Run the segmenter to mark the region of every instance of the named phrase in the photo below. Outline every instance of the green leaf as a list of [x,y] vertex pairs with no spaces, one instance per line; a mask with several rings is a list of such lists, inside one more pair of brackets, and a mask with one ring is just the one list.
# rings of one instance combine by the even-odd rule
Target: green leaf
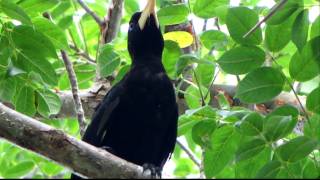
[[210,144],[211,136],[214,131],[216,128],[216,123],[214,119],[207,118],[199,122],[193,126],[192,131],[192,138],[194,141],[196,143],[201,146],[205,147],[208,144]]
[[320,142],[320,117],[319,115],[315,115],[310,118],[309,122],[304,125],[304,135],[308,137],[316,139]]
[[192,130],[193,126],[199,122],[199,119],[197,118],[198,117],[192,116],[183,115],[179,117],[178,124],[178,136],[180,136],[184,135],[188,132]]
[[170,78],[175,79],[176,71],[176,67],[177,61],[178,61],[181,54],[181,50],[178,44],[179,43],[177,43],[173,41],[165,41],[165,45],[164,48],[162,61],[164,66],[167,73]]
[[190,64],[194,62],[200,61],[198,60],[200,59],[196,56],[192,54],[184,54],[183,56],[182,54],[177,62],[176,67],[176,73],[177,77],[182,74],[186,67]]
[[14,78],[8,77],[10,78],[4,78],[0,76],[0,100],[6,102],[12,102],[13,100],[13,96],[15,95],[16,91],[16,86],[17,84]]
[[313,22],[311,29],[311,37],[310,37],[311,39],[316,37],[319,36],[320,36],[320,16],[316,17],[318,18]]
[[216,130],[215,130],[211,137],[212,141],[211,146],[213,147],[210,149],[205,150],[204,161],[204,171],[207,178],[211,178],[219,174],[228,164],[233,158],[235,153],[237,149],[237,145],[240,138],[239,134],[237,134],[233,127],[229,126],[224,126],[220,128]]
[[309,138],[305,136],[301,136],[294,139],[293,139],[286,143],[282,145],[277,148],[275,153],[277,153],[282,160],[283,161],[291,163],[296,162],[304,158],[309,155],[312,151],[316,149],[316,148],[319,144],[318,141]]
[[296,125],[298,121],[299,111],[294,107],[290,105],[286,105],[279,107],[270,113],[267,117],[267,120],[269,117],[276,116],[291,116],[292,118],[291,122],[286,129],[283,129],[283,136],[287,136],[286,135],[291,133],[296,126]]
[[297,51],[290,61],[290,67],[289,65],[290,75],[291,77],[300,82],[304,82],[312,79],[317,76],[320,72],[320,50],[319,52],[320,46],[320,36],[317,37],[309,41],[302,51],[301,54]]
[[[300,3],[302,4],[302,0],[288,0],[288,2],[277,11],[266,23],[269,25],[275,25],[280,24],[286,20],[295,12],[299,9]],[[271,11],[274,7],[270,10]]]
[[[193,73],[193,82],[197,82],[197,80],[199,84],[205,87],[209,87],[214,77],[215,69],[215,67],[213,63],[211,64],[198,64],[197,68],[195,69],[195,73]],[[206,93],[205,91],[204,93]]]
[[32,16],[40,15],[44,12],[45,12],[59,4],[59,1],[57,0],[25,0],[18,4],[26,11],[26,12]]
[[268,49],[269,50],[273,52],[277,52],[281,50],[290,42],[291,38],[292,26],[292,21],[290,20],[288,20],[278,25],[268,25],[266,26],[265,35],[265,44]]
[[32,27],[22,25],[20,26],[16,26],[13,30],[12,34],[11,34],[13,42],[14,42],[15,46],[16,46],[24,52],[27,51],[34,54],[37,54],[37,56],[46,57],[58,58],[54,47],[50,40],[45,36],[41,33],[32,28]]
[[310,160],[308,160],[303,170],[303,178],[306,179],[317,179],[319,176],[320,175],[319,170],[318,170],[316,165]]
[[207,19],[214,17],[217,15],[217,8],[224,5],[229,5],[229,1],[231,0],[196,0],[193,10],[194,14],[199,17]]
[[284,75],[278,70],[275,69],[270,67],[262,67],[251,72],[240,82],[237,90],[236,97],[240,98],[241,101],[247,103],[259,103],[268,101],[280,94],[282,90],[285,83]]
[[17,178],[22,177],[26,175],[32,171],[34,169],[35,165],[32,161],[23,161],[25,162],[21,162],[7,170],[4,175],[6,179],[7,178]]
[[237,124],[240,130],[240,131],[243,135],[252,136],[257,136],[262,133],[263,129],[263,117],[258,113],[254,112],[249,114],[244,117],[243,118],[239,124]]
[[157,14],[159,19],[160,24],[164,26],[167,25],[172,25],[182,23],[186,21],[189,13],[187,6],[183,4],[176,4],[178,5],[173,5],[166,7],[160,9]]
[[216,50],[222,51],[225,50],[228,43],[228,39],[226,34],[220,31],[216,30],[208,30],[210,31],[206,31],[201,34],[200,37],[201,42],[204,46],[205,47],[210,50],[213,48]]
[[108,44],[101,48],[101,51],[98,58],[98,66],[100,74],[102,77],[106,77],[112,74],[116,68],[120,65],[120,57],[114,50],[112,46]]
[[124,2],[124,6],[127,14],[132,14],[138,11],[139,11],[139,5],[137,1],[135,0],[125,0]]
[[240,46],[225,52],[218,61],[219,64],[224,71],[230,74],[233,74],[238,75],[247,73],[259,67],[264,63],[265,59],[265,52],[261,49],[257,47],[253,46],[249,47],[250,46]]
[[261,168],[257,174],[256,178],[260,179],[264,178],[262,179],[275,179],[279,173],[282,167],[280,162],[278,161],[270,161],[270,162],[266,164],[266,165]]
[[37,109],[40,114],[45,117],[49,117],[50,115],[54,115],[58,113],[59,113],[61,106],[61,101],[58,95],[54,93],[49,90],[37,90],[38,106],[38,108]]
[[255,178],[258,172],[266,163],[270,161],[271,154],[271,150],[270,148],[266,148],[261,152],[259,153],[255,156],[249,159],[243,161],[237,162],[236,161],[236,166],[235,170],[236,178],[242,178],[240,179],[249,178]]
[[34,116],[36,112],[35,101],[35,96],[34,91],[31,87],[25,86],[22,88],[21,88],[17,95],[15,103],[15,107],[17,111],[32,117],[33,116]]
[[13,3],[8,0],[4,0],[0,1],[0,11],[4,12],[7,15],[13,19],[15,19],[21,22],[22,23],[27,25],[31,25],[32,24],[31,20],[27,14],[25,13],[23,9],[22,9],[14,3]]
[[286,136],[289,133],[287,132],[291,132],[292,128],[292,124],[293,118],[290,116],[271,116],[265,119],[264,128],[264,134],[267,140],[271,141],[275,141]]
[[320,114],[320,87],[317,88],[310,93],[307,98],[307,102],[306,103],[308,110],[313,111],[315,113]]
[[238,43],[246,45],[258,45],[261,43],[262,39],[262,33],[261,28],[258,28],[255,32],[248,36],[249,37],[243,38],[243,37],[258,21],[258,14],[254,11],[246,7],[235,7],[237,8],[233,8],[229,9],[226,21],[226,24],[229,32],[232,38],[233,39]]
[[309,28],[309,13],[307,9],[299,13],[299,15],[297,16],[295,21],[293,25],[292,34],[292,40],[295,44],[299,50],[302,50],[305,45],[307,41]]
[[67,50],[69,49],[68,42],[66,37],[65,34],[62,29],[48,20],[43,18],[38,18],[32,22],[34,23],[34,24],[37,30],[41,32],[49,38],[54,45],[55,45],[56,49],[60,49]]
[[[189,108],[191,109],[195,109],[201,107],[202,105],[202,97],[204,98],[205,95],[208,91],[208,89],[202,86],[200,88],[196,86],[192,85],[190,85],[186,90],[185,95],[185,99]],[[210,100],[210,96],[209,96],[205,99],[205,103],[208,103]],[[200,91],[201,88],[201,93]]]
[[240,144],[239,148],[236,153],[236,159],[237,161],[241,161],[249,159],[254,157],[264,150],[266,147],[267,146],[265,141],[261,139],[254,139],[244,143]]

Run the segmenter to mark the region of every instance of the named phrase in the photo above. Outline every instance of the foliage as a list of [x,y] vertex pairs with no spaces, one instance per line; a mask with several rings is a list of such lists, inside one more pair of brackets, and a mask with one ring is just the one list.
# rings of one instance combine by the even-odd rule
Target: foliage
[[[179,117],[179,139],[185,140],[188,146],[198,159],[203,159],[204,173],[207,178],[320,178],[320,172],[320,75],[320,18],[319,13],[314,21],[308,20],[313,8],[319,6],[317,0],[291,0],[262,26],[246,38],[242,37],[258,22],[259,17],[266,16],[272,7],[259,6],[260,0],[242,0],[239,6],[231,6],[232,0],[192,0],[178,4],[172,0],[158,0],[158,16],[163,29],[165,25],[187,23],[191,16],[195,22],[206,22],[209,26],[196,34],[181,31],[166,33],[163,63],[170,77],[178,84],[176,88],[177,94],[184,96],[188,110]],[[70,90],[69,80],[59,53],[61,49],[68,52],[73,63],[81,90],[91,88],[97,71],[102,77],[115,77],[113,84],[120,80],[128,70],[131,63],[126,46],[126,26],[132,13],[139,10],[138,0],[125,0],[124,15],[118,37],[110,44],[99,46],[100,31],[99,27],[90,15],[86,14],[75,0],[0,0],[0,101],[12,104],[16,110],[29,116],[43,117],[47,123],[79,138],[77,121],[68,119],[54,120],[49,118],[60,110],[61,102],[55,91]],[[37,155],[21,149],[4,141],[0,141],[0,177],[9,178],[29,177],[34,178],[66,178],[71,174],[68,170]],[[306,106],[309,116],[308,122],[300,120],[306,118],[304,112],[299,113],[299,108],[287,105],[281,106],[269,112],[257,112],[232,104],[238,99],[241,103],[256,104],[271,101],[281,93],[291,91],[290,86],[295,82],[303,86],[300,95],[307,95]],[[199,169],[177,145],[173,158],[175,166],[173,172],[175,177],[199,177]],[[228,83],[227,78],[237,76],[239,80],[234,100],[221,91],[215,97],[207,95],[215,80],[215,74],[219,74],[220,82]],[[108,0],[86,1],[92,10],[101,17],[105,16]],[[200,43],[195,51],[185,54],[181,48],[191,46],[194,35]],[[305,123],[304,132],[296,133],[295,126],[301,123]],[[88,61],[81,53],[97,59],[97,64]],[[42,16],[47,11],[52,17],[52,22]],[[212,102],[218,104],[215,108],[208,105]],[[208,24],[215,21],[215,25]]]

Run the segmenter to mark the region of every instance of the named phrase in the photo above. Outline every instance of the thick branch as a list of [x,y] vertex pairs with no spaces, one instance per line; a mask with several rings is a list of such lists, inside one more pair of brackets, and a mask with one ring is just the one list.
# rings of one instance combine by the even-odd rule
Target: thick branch
[[104,43],[108,43],[110,42],[116,37],[121,24],[122,13],[123,5],[124,0],[111,0],[110,3],[108,11],[108,15],[105,17],[106,21],[106,26],[103,32],[103,37]]
[[93,17],[93,18],[97,23],[101,28],[104,24],[104,21],[100,19],[100,17],[94,12],[81,0],[77,0],[77,1],[86,12]]
[[5,139],[27,149],[44,156],[76,172],[80,175],[91,178],[146,178],[142,173],[142,168],[138,166],[125,161],[101,149],[97,148],[63,133],[63,132],[19,113],[11,109],[0,103],[0,137]]
[[[80,96],[82,101],[86,116],[91,117],[94,111],[94,108],[99,104],[103,97],[107,92],[110,88],[110,84],[106,84],[105,86],[100,85],[89,91],[81,91]],[[284,104],[289,104],[294,106],[302,112],[301,108],[294,95],[290,93],[284,92],[275,98],[271,101],[263,104],[269,109],[273,109]],[[74,107],[72,98],[72,94],[69,92],[61,92],[57,95],[59,95],[63,103],[61,111],[56,117],[57,118],[75,117],[76,114],[73,107]],[[232,97],[236,94],[236,86],[226,85],[213,85],[211,89],[210,88],[210,93],[212,98],[211,105],[214,107],[219,107],[215,98],[213,97],[217,95],[218,91],[223,91],[227,94]],[[184,100],[185,99],[178,99],[179,110],[181,115],[188,108]],[[306,101],[306,96],[298,96],[304,105]]]
[[74,71],[73,66],[71,62],[68,57],[67,53],[63,50],[61,50],[62,59],[63,59],[68,75],[72,91],[73,98],[75,106],[75,111],[76,109],[80,130],[80,134],[83,135],[85,131],[85,127],[86,127],[84,111],[83,109],[81,100],[79,95],[78,84],[75,72]]

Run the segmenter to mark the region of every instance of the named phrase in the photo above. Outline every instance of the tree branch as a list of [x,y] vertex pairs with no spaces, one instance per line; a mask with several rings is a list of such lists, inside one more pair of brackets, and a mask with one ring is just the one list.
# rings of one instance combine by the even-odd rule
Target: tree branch
[[85,131],[86,126],[85,119],[84,111],[82,105],[82,103],[79,95],[78,84],[75,72],[74,71],[73,66],[71,62],[68,57],[67,53],[63,50],[61,50],[62,59],[63,59],[68,75],[72,91],[73,98],[75,106],[75,109],[77,113],[77,116],[79,124],[80,134],[83,135]]
[[93,17],[93,18],[97,23],[100,27],[104,26],[104,24],[105,24],[103,20],[101,20],[99,16],[94,12],[81,0],[77,0],[77,1],[80,5],[87,13]]
[[103,31],[102,37],[104,41],[103,43],[108,43],[110,42],[116,37],[121,24],[122,13],[123,5],[124,0],[111,0],[110,2],[107,16],[105,17],[106,25],[105,29]]
[[191,150],[190,150],[185,146],[178,140],[177,139],[176,143],[190,158],[199,168],[201,165],[200,163],[194,155]]
[[247,37],[256,31],[261,25],[262,24],[272,17],[284,4],[285,6],[285,2],[286,4],[288,0],[281,0],[281,2],[280,2],[272,9],[271,10],[268,15],[267,15],[259,22],[250,30],[242,37],[245,38]]
[[11,109],[0,103],[0,137],[5,139],[22,147],[44,156],[72,170],[82,176],[92,178],[147,178],[147,175],[142,174],[142,168],[119,158],[103,150],[76,139],[60,131],[27,116],[21,114]]

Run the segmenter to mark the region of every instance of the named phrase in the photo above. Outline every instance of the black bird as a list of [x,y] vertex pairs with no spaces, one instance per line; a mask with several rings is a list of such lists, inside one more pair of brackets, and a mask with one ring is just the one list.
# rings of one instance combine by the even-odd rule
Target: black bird
[[[161,175],[161,170],[174,149],[177,135],[177,127],[178,111],[175,96],[174,88],[170,80],[165,71],[162,61],[162,54],[164,46],[164,42],[163,38],[155,11],[155,0],[149,0],[145,9],[141,12],[136,13],[131,17],[128,33],[128,48],[132,61],[131,69],[121,81],[110,90],[96,110],[91,123],[88,127],[83,138],[84,141],[98,147],[104,148],[111,153],[128,161],[144,167],[150,170],[157,175]],[[75,174],[71,178],[78,178]]]

